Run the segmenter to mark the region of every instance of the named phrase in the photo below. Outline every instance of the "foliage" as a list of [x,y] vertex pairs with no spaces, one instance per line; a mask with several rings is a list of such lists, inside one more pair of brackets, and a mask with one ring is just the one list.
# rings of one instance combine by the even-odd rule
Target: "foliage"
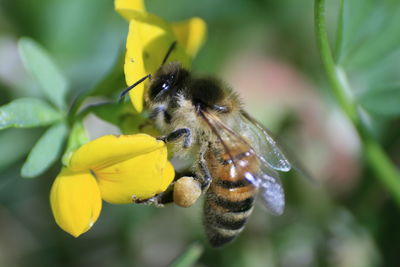
[[[381,3],[375,6],[373,2],[357,1],[341,1],[337,33],[335,62],[329,47],[324,18],[325,7],[324,0],[315,1],[315,18],[317,38],[321,53],[321,56],[336,98],[339,103],[358,131],[368,160],[371,166],[398,203],[400,206],[400,174],[382,149],[372,136],[359,113],[358,108],[365,108],[367,112],[375,113],[379,115],[396,115],[400,100],[399,95],[400,87],[394,85],[398,82],[396,77],[382,79],[380,76],[389,74],[395,67],[392,62],[388,62],[387,57],[392,57],[396,55],[400,40],[395,38],[397,31],[390,23],[396,23],[396,14],[400,12],[400,5],[394,5],[390,2]],[[357,81],[348,80],[349,72],[358,72]],[[372,23],[372,30],[367,32],[364,26]],[[358,88],[362,92],[358,98],[354,96],[357,92],[354,88]],[[391,89],[384,89],[385,84],[392,84]],[[360,16],[353,16],[358,10],[362,10]],[[373,40],[380,40],[378,44]],[[388,13],[395,16],[387,16]],[[379,66],[379,70],[373,69]],[[370,73],[378,73],[373,75]]]
[[25,66],[35,77],[47,99],[53,103],[52,105],[44,100],[33,98],[25,98],[17,99],[8,104],[0,107],[0,112],[1,116],[0,127],[4,129],[9,127],[28,128],[44,126],[51,126],[35,145],[29,155],[21,170],[22,177],[32,177],[40,175],[50,167],[59,157],[61,153],[61,148],[68,134],[68,129],[66,125],[67,115],[65,96],[67,89],[67,82],[65,78],[58,69],[49,55],[33,40],[26,38],[22,38],[19,42],[19,47]]
[[[146,4],[150,11],[171,21],[183,21],[193,16],[199,16],[207,22],[209,31],[205,45],[193,62],[193,71],[237,78],[226,74],[236,56],[257,51],[257,57],[281,62],[274,70],[276,80],[291,80],[293,76],[284,76],[281,67],[286,64],[290,69],[309,83],[327,111],[310,115],[308,105],[303,103],[300,109],[293,110],[282,104],[271,113],[264,109],[254,115],[267,122],[269,117],[276,117],[275,132],[296,142],[301,134],[299,116],[308,114],[307,120],[312,121],[316,115],[327,121],[338,109],[350,121],[361,147],[354,159],[360,161],[352,174],[337,182],[344,184],[345,193],[332,186],[337,172],[331,171],[351,164],[330,156],[330,168],[323,168],[321,147],[327,147],[326,140],[319,140],[310,132],[311,157],[304,155],[312,172],[320,168],[317,186],[292,175],[283,178],[288,206],[283,217],[272,217],[256,209],[245,230],[236,242],[220,250],[213,250],[206,243],[201,223],[201,203],[188,209],[169,207],[161,209],[138,205],[112,206],[104,204],[101,218],[91,231],[75,240],[58,229],[52,218],[48,200],[50,186],[62,165],[67,166],[75,151],[90,140],[102,124],[89,127],[91,116],[118,127],[120,133],[136,133],[147,118],[147,113],[138,114],[129,102],[118,103],[120,93],[125,87],[123,68],[125,60],[125,40],[129,25],[114,11],[111,1],[49,1],[2,1],[0,7],[0,84],[0,214],[2,221],[0,232],[0,266],[163,266],[170,263],[174,266],[391,266],[398,264],[398,240],[400,236],[395,230],[400,219],[400,176],[399,172],[400,132],[399,122],[400,108],[400,35],[398,29],[400,21],[400,2],[395,0],[377,1],[370,0],[228,1],[147,0]],[[346,120],[342,119],[336,132],[327,126],[314,125],[314,131],[332,131],[335,135],[339,150],[350,143],[339,133]],[[92,219],[88,217],[76,235],[86,230]],[[302,91],[286,96],[291,99],[301,98]],[[19,58],[13,57],[7,42],[18,52]],[[256,85],[247,80],[246,95]],[[158,51],[153,62],[158,62],[164,48]],[[280,102],[271,95],[272,101],[261,99],[266,103]],[[263,68],[257,75],[267,76]],[[287,115],[281,116],[283,109],[288,109]],[[23,67],[14,66],[19,59]],[[314,12],[315,29],[311,26]],[[254,66],[261,62],[253,59]]]

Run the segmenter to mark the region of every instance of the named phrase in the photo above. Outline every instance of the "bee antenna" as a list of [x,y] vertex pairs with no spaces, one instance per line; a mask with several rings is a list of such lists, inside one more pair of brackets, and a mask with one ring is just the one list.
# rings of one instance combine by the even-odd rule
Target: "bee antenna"
[[126,94],[132,89],[144,81],[148,78],[151,79],[151,74],[149,74],[145,76],[127,88],[121,93],[119,98],[119,102],[121,102]]
[[[151,74],[148,74],[127,88],[120,94],[119,101],[120,102],[122,101],[124,97],[128,92],[139,84],[146,80],[147,78],[151,79]],[[170,46],[162,62],[161,66],[163,66],[165,64],[173,50],[175,49],[177,43],[175,40]]]
[[170,46],[162,62],[161,66],[163,66],[165,64],[169,57],[171,53],[175,48],[177,43],[177,41],[174,41]]

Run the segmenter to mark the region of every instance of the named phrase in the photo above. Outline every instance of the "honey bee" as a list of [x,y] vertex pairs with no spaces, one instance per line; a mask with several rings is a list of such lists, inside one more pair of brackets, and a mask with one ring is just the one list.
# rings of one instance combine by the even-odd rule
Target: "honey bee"
[[[174,46],[169,50],[163,63],[154,76],[148,75],[136,83],[132,87],[146,79],[151,77],[145,101],[150,113],[150,117],[158,129],[165,135],[159,138],[171,144],[177,154],[184,157],[189,153],[194,154],[196,159],[192,170],[195,175],[193,179],[205,194],[205,200],[203,212],[203,218],[206,234],[210,243],[214,247],[220,247],[236,238],[243,229],[253,210],[256,195],[261,195],[262,202],[273,215],[282,215],[285,203],[284,196],[284,191],[277,171],[287,172],[293,167],[280,147],[264,127],[243,110],[239,96],[230,88],[218,79],[211,77],[196,77],[177,62],[165,63]],[[157,205],[178,200],[177,195],[186,192],[172,193],[174,189],[172,184],[171,189],[151,199],[135,201],[141,203],[153,203]],[[179,184],[180,192],[185,186],[186,178]],[[185,201],[185,206],[190,206],[194,200]]]

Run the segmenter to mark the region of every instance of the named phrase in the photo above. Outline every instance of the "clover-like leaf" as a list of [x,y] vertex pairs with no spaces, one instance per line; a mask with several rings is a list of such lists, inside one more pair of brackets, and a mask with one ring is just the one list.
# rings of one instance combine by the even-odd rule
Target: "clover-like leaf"
[[53,126],[46,131],[44,135],[40,138],[31,151],[28,157],[21,170],[21,174],[23,177],[30,178],[35,177],[41,174],[49,168],[57,159],[60,155],[63,144],[68,132],[67,126],[63,123],[60,123]]
[[382,115],[399,115],[399,111],[400,107],[398,99],[400,87],[392,86],[387,85],[400,84],[399,72],[400,68],[400,33],[398,29],[400,24],[400,1],[350,0],[342,0],[339,11],[337,31],[335,43],[335,64],[346,87],[353,89],[353,94],[356,95],[355,101],[363,107],[369,112]]
[[66,106],[65,99],[68,87],[68,83],[67,80],[48,53],[37,43],[32,39],[24,37],[19,40],[19,49],[21,57],[26,69],[28,69],[37,80],[46,97],[53,103],[62,110],[64,110]]
[[32,98],[22,98],[13,101],[7,104],[0,107],[0,129],[4,129],[10,127],[25,128],[43,126],[51,124],[61,119],[63,115],[58,111],[53,108],[48,104],[40,99]]
[[[334,95],[341,108],[354,125],[360,137],[361,144],[367,160],[381,182],[392,195],[398,205],[400,201],[400,177],[395,165],[391,163],[389,157],[381,146],[373,137],[373,131],[380,130],[375,128],[384,127],[389,124],[384,123],[376,124],[376,119],[382,120],[382,116],[367,116],[359,113],[359,106],[364,107],[365,110],[376,113],[397,114],[398,95],[399,60],[391,60],[399,55],[400,37],[398,27],[400,20],[400,1],[348,0],[341,0],[337,31],[336,46],[336,59],[333,58],[327,33],[325,0],[315,0],[315,24],[317,41],[321,58]],[[374,129],[368,127],[374,124]]]
[[400,85],[386,88],[380,88],[372,90],[369,90],[362,94],[358,97],[358,101],[360,105],[370,112],[378,115],[389,116],[400,116]]
[[24,157],[31,149],[35,142],[39,136],[39,131],[35,129],[31,130],[27,130],[11,128],[0,132],[0,172],[6,169],[12,164],[18,160]]
[[398,48],[400,43],[400,35],[398,31],[398,26],[400,22],[400,5],[398,1],[382,1],[378,2],[373,0],[341,0],[342,4],[339,15],[339,20],[336,44],[336,57],[339,64],[348,66],[353,68],[366,66],[375,62],[380,61]]

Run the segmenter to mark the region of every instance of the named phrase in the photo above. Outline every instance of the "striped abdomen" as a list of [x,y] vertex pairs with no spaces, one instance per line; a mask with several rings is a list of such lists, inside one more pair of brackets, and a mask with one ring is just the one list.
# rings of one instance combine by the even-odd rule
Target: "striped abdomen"
[[206,194],[203,218],[206,232],[210,244],[215,247],[219,247],[231,241],[243,230],[248,218],[252,212],[257,188],[246,179],[244,175],[249,175],[257,170],[258,166],[258,162],[253,154],[247,153],[242,153],[235,156],[235,164],[226,160],[217,159],[213,156],[208,155],[209,169],[213,180]]

